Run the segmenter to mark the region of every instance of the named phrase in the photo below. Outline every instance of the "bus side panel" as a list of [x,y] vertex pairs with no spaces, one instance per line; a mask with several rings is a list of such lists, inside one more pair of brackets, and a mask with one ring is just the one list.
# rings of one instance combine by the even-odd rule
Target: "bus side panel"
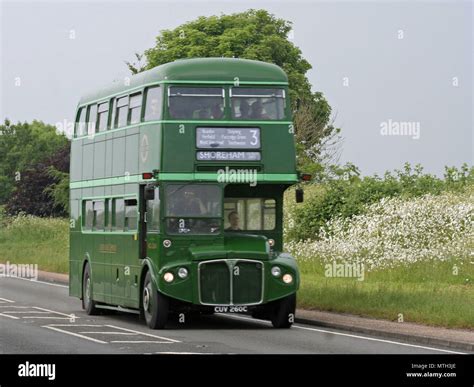
[[[124,261],[124,280],[123,284],[124,288],[124,306],[131,307],[138,307],[139,303],[138,296],[139,292],[138,285],[138,277],[140,272],[139,251],[139,246],[140,242],[138,228],[133,235],[128,235],[123,239]],[[125,184],[125,194],[135,194],[137,199],[140,200],[139,195],[139,184]],[[134,153],[133,162],[128,162],[134,165],[136,157],[136,162],[138,165],[138,159],[137,148],[133,149],[130,149],[130,153]],[[137,278],[137,285],[135,285],[135,275]],[[138,139],[135,135],[133,139]],[[137,211],[140,208],[138,204]]]
[[195,125],[191,124],[184,124],[172,123],[163,125],[163,143],[167,145],[163,145],[163,161],[162,170],[169,172],[189,172],[194,171],[194,165],[196,156],[194,151],[196,147],[195,142]]
[[109,244],[113,244],[117,253],[109,254],[110,258],[107,272],[106,281],[111,282],[111,294],[110,301],[112,304],[127,307],[138,307],[138,286],[134,285],[136,274],[138,280],[138,275],[140,267],[138,265],[139,261],[138,252],[138,239],[135,235],[127,233],[123,235],[111,235]]
[[[116,252],[116,246],[115,242],[114,235],[110,234],[111,229],[112,213],[112,199],[108,199],[106,202],[106,215],[107,225],[105,230],[104,239],[104,254],[103,259],[104,265],[104,286],[105,302],[109,304],[112,303],[112,270],[111,266],[115,258]],[[110,197],[112,194],[112,186],[105,186],[105,197]],[[112,143],[109,140],[108,143]]]
[[[69,226],[70,234],[69,259],[69,292],[71,296],[82,297],[82,263],[83,257],[81,249],[81,201],[82,189],[70,189],[70,222]],[[82,140],[76,140],[71,143],[70,182],[80,181],[82,177]]]
[[145,125],[140,127],[139,156],[138,160],[139,162],[139,173],[147,172],[151,172],[156,169],[161,171],[161,124]]
[[[105,275],[106,281],[110,282],[110,295],[109,299],[112,304],[119,305],[122,303],[123,295],[123,289],[122,285],[123,277],[123,258],[124,254],[122,242],[128,235],[122,235],[116,231],[108,237],[110,243],[114,252],[108,255],[108,264]],[[110,186],[112,196],[124,196],[124,184]],[[114,154],[119,154],[116,150],[117,144],[123,145],[125,143],[121,140],[114,139]],[[116,212],[116,216],[123,216],[123,214]],[[124,152],[124,149],[119,148],[118,151]]]
[[98,236],[89,232],[87,233],[83,233],[82,238],[82,245],[84,248],[82,256],[87,257],[91,272],[92,287],[93,299],[96,301],[104,301],[103,276],[103,267],[98,251],[100,240],[104,236]]
[[69,258],[69,293],[71,296],[80,297],[82,296],[82,268],[81,245],[81,237],[80,210],[81,201],[75,197],[80,196],[80,190],[70,192],[71,199],[70,202],[70,235]]

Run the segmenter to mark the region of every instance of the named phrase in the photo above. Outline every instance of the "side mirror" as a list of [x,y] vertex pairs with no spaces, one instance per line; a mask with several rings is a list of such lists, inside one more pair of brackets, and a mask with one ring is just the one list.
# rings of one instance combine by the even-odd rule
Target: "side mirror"
[[302,203],[304,200],[304,190],[301,188],[297,188],[295,191],[295,195],[296,203]]
[[153,185],[148,185],[145,187],[144,198],[146,200],[154,200],[155,198],[155,186]]

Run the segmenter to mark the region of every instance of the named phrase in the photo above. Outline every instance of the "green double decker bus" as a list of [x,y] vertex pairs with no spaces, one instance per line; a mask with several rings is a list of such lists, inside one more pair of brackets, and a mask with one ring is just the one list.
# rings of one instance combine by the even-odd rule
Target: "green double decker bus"
[[300,181],[296,167],[294,137],[287,76],[279,66],[258,61],[224,58],[180,60],[157,67],[83,97],[78,104],[71,154],[70,187],[70,295],[82,299],[82,306],[89,315],[104,309],[115,309],[140,314],[152,329],[164,328],[171,314],[247,313],[257,318],[269,319],[276,328],[288,328],[293,323],[300,277],[295,260],[283,251],[283,195],[285,190]]

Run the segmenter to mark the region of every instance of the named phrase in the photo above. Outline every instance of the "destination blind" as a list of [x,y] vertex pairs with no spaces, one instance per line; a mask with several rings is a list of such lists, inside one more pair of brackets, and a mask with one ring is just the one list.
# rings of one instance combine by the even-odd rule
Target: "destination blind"
[[260,149],[260,128],[229,128],[207,127],[198,127],[196,130],[196,148],[201,149]]
[[233,151],[197,151],[197,160],[200,161],[214,161],[212,160],[221,161],[260,161],[261,157],[260,152],[255,152]]

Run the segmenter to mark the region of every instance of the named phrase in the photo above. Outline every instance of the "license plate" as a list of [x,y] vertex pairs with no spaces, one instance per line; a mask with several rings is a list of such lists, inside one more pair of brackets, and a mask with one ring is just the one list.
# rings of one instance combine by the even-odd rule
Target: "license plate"
[[214,312],[217,313],[243,313],[248,311],[247,308],[247,306],[218,306],[214,307]]

